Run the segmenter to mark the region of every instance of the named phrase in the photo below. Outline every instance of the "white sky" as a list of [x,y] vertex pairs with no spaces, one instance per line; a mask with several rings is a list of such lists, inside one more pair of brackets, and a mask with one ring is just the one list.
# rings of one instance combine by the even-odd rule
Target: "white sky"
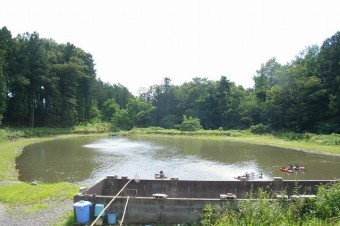
[[281,65],[291,61],[306,47],[314,44],[321,46],[323,41],[340,31],[340,0],[332,0],[189,0],[28,0],[0,0],[0,27],[6,26],[14,36],[20,33],[37,31],[41,38],[50,38],[59,43],[71,43],[92,54],[96,65],[97,75],[101,80],[114,84],[121,83],[137,96],[140,87],[146,87],[163,82],[164,77],[171,77],[172,84],[179,85],[190,81],[195,77],[205,77],[212,80],[219,80],[223,74],[231,81],[246,88],[253,86],[253,77],[262,64],[274,56]]

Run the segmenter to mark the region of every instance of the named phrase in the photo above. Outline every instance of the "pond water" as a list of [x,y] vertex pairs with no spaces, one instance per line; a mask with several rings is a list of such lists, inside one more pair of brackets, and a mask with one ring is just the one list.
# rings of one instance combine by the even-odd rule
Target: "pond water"
[[[282,177],[286,179],[340,179],[340,157],[310,153],[287,149],[265,146],[223,141],[214,141],[198,138],[176,137],[99,137],[83,136],[49,141],[30,145],[24,148],[22,153],[16,160],[20,181],[31,181],[36,180],[50,183],[64,181],[82,184],[91,184],[109,175],[127,176],[130,178],[151,179],[161,170],[169,177],[176,177],[180,179],[199,180],[234,180],[234,177],[247,173],[253,173],[257,176],[262,174],[263,179],[269,179],[273,177]],[[290,164],[298,164],[306,167],[306,171],[302,173],[287,174],[280,171],[280,167]]]

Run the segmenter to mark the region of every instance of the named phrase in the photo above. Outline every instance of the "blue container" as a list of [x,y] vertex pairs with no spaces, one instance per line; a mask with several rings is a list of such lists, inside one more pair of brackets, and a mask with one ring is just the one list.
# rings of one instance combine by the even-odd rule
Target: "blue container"
[[[104,208],[104,204],[96,204],[95,207],[94,216],[98,217],[101,212],[102,212]],[[100,215],[101,216],[104,216],[104,212]]]
[[74,207],[76,212],[76,216],[77,222],[81,224],[86,223],[90,221],[90,207],[92,204],[91,202],[82,200],[73,204]]
[[115,224],[116,222],[116,214],[107,214],[107,218],[108,224]]

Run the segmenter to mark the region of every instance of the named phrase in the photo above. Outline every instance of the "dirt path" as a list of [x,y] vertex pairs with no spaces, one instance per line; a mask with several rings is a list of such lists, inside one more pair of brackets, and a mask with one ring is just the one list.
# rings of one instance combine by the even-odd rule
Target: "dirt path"
[[2,217],[3,216],[5,215],[5,209],[4,205],[0,203],[0,220]]
[[5,205],[0,203],[0,225],[23,226],[21,225],[30,226],[47,226],[51,225],[59,219],[61,219],[68,211],[73,209],[73,200],[64,200],[62,201],[49,201],[45,204],[48,204],[48,208],[32,212],[28,210],[30,206],[21,206]]

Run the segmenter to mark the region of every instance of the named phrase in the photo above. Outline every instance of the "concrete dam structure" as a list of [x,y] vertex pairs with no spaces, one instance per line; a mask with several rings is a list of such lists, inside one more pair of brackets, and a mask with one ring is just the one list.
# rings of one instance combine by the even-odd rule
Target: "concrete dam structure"
[[150,224],[154,223],[169,224],[175,224],[198,221],[200,217],[203,209],[207,204],[224,206],[230,202],[248,198],[249,193],[252,193],[254,198],[260,189],[269,193],[275,198],[292,198],[297,197],[302,198],[306,197],[311,198],[315,197],[319,185],[324,185],[338,182],[335,180],[282,180],[282,178],[274,178],[273,180],[219,181],[180,180],[176,178],[167,179],[141,180],[135,180],[124,177],[119,179],[115,176],[108,176],[91,187],[82,189],[74,198],[75,203],[82,200],[91,202],[93,207],[96,204],[105,204],[105,214],[113,213],[117,215],[117,219],[121,219],[124,215],[124,223],[129,224]]

